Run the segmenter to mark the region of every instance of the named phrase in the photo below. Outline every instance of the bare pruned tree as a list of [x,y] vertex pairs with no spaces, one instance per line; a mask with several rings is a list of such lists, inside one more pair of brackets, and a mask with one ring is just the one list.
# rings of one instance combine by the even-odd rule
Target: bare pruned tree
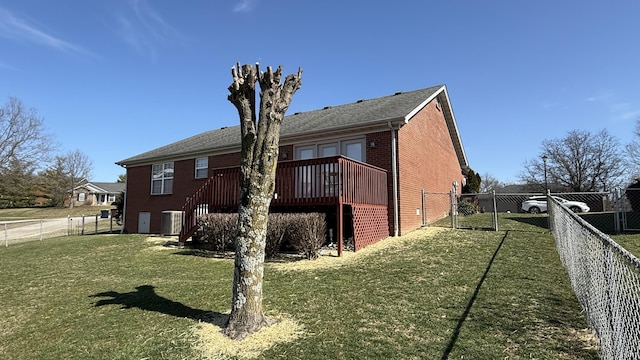
[[504,186],[505,185],[504,183],[500,181],[492,175],[488,173],[484,173],[481,177],[480,189],[480,193],[485,193],[490,192],[494,190],[496,190]]
[[92,162],[87,155],[78,150],[68,151],[64,156],[61,157],[63,171],[66,177],[70,192],[70,200],[69,207],[73,209],[73,198],[74,194],[73,189],[84,180],[89,180],[91,175],[93,166]]
[[32,109],[26,109],[21,101],[15,97],[10,97],[8,102],[0,108],[0,172],[7,169],[12,164],[18,162],[24,167],[29,168],[33,168],[37,166],[39,162],[45,161],[49,159],[51,151],[56,147],[52,136],[45,131],[44,124],[44,120],[38,116],[36,111]]
[[629,156],[629,162],[633,170],[632,178],[640,178],[640,119],[637,119],[634,134],[635,136],[630,143],[626,145],[626,149]]
[[[288,75],[281,84],[282,70],[281,66],[274,72],[270,66],[265,73],[260,72],[259,65],[238,65],[232,69],[233,82],[229,87],[228,100],[236,107],[240,117],[241,137],[241,168],[237,234],[235,249],[234,277],[232,293],[232,308],[229,320],[224,330],[225,334],[231,338],[240,340],[271,323],[264,315],[262,304],[262,287],[267,225],[269,208],[274,193],[277,162],[279,150],[279,136],[281,124],[294,94],[301,86],[301,68],[296,75]],[[260,105],[258,117],[256,116],[256,81],[260,86]]]
[[598,191],[607,191],[622,182],[625,171],[624,159],[622,155],[620,142],[605,130],[593,134],[586,131],[572,130],[563,138],[544,140],[542,144],[542,152],[538,158],[528,160],[524,165],[525,169],[520,175],[520,180],[531,186],[537,186],[542,191],[547,186],[552,191],[573,191],[577,192]]

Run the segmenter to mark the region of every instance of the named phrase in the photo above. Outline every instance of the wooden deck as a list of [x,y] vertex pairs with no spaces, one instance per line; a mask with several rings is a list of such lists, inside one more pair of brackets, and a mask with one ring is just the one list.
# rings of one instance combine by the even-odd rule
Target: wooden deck
[[[382,207],[386,208],[388,203],[387,180],[387,172],[379,168],[341,156],[294,161],[282,161],[277,164],[275,191],[271,206],[276,207],[336,206],[340,222],[338,232],[342,236],[342,205],[345,204]],[[195,233],[197,216],[230,209],[237,209],[239,197],[239,187],[240,167],[213,169],[209,178],[198,191],[186,201],[182,208],[184,215],[184,221],[179,240],[184,242]]]

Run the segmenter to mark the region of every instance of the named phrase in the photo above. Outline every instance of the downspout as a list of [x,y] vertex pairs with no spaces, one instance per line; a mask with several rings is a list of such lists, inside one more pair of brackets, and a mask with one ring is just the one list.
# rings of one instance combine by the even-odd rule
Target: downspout
[[123,200],[123,208],[121,216],[122,217],[121,221],[122,223],[120,231],[120,234],[124,234],[125,232],[124,230],[126,225],[125,222],[126,216],[127,200],[128,188],[129,184],[127,180],[128,180],[128,168],[127,170],[125,166],[125,188]]
[[397,157],[397,138],[396,131],[400,128],[396,129],[394,128],[391,122],[388,122],[388,125],[391,130],[392,152],[391,154],[392,158],[392,174],[393,198],[394,220],[394,236],[397,237],[399,233],[399,217],[398,210],[399,212],[398,195],[398,180]]

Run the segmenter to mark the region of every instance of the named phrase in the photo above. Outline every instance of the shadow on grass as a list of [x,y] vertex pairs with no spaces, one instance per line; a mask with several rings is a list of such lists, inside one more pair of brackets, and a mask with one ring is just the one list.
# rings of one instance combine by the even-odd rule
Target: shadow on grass
[[105,297],[109,299],[100,299],[95,303],[95,307],[111,305],[120,305],[122,309],[127,309],[136,308],[147,311],[151,311],[182,318],[188,318],[197,321],[204,321],[220,327],[225,327],[229,315],[215,312],[192,308],[181,303],[166,298],[156,294],[154,286],[150,285],[142,285],[137,287],[135,291],[121,293],[114,291],[109,291],[90,295],[90,297]]
[[476,286],[474,291],[463,313],[459,319],[457,324],[453,332],[449,342],[441,358],[442,360],[446,360],[449,356],[454,347],[459,335],[460,331],[470,312],[473,306],[479,292],[500,250],[509,234],[507,230],[501,241],[497,247],[490,260],[481,278]]
[[600,213],[582,213],[578,214],[579,216],[599,230],[606,234],[616,234],[615,221],[615,214],[612,212],[604,212]]
[[[185,248],[179,251],[175,252],[175,255],[190,256],[209,258],[233,260],[235,257],[235,252],[231,251],[218,251],[193,247],[191,248]],[[280,252],[276,254],[265,258],[265,263],[285,263],[301,261],[306,259],[302,254],[285,252]],[[328,256],[337,257],[337,255],[330,255],[321,255],[324,256]]]
[[531,216],[527,217],[523,216],[512,216],[503,218],[514,221],[519,222],[541,228],[548,231],[549,225],[548,216]]

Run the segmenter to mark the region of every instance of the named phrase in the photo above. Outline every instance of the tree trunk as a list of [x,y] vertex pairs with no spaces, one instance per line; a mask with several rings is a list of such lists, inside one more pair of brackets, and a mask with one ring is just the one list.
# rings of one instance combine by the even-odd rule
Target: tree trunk
[[[240,117],[242,141],[241,158],[240,191],[234,274],[231,315],[223,333],[231,338],[240,340],[271,323],[264,315],[262,304],[262,289],[267,225],[269,209],[275,186],[275,178],[279,148],[279,137],[280,127],[293,95],[301,85],[301,70],[295,75],[287,75],[284,84],[280,83],[282,70],[280,66],[275,73],[269,66],[266,73],[260,73],[258,64],[238,66],[232,69],[233,83],[229,88],[230,94],[228,98],[236,107]],[[256,121],[255,100],[255,82],[260,83],[260,111]]]

